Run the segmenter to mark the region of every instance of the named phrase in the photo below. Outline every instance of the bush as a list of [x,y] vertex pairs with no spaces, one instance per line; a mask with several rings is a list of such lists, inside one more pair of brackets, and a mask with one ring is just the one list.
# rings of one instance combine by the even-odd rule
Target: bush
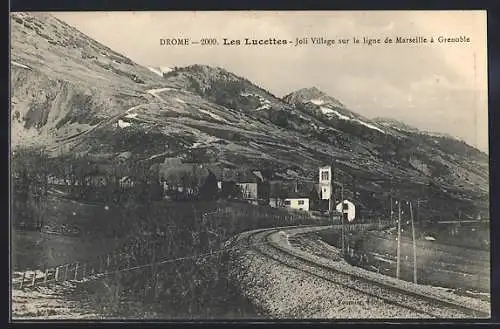
[[285,110],[280,110],[282,109],[278,110],[274,110],[270,112],[269,116],[269,120],[276,125],[283,128],[287,128],[289,125],[288,119],[289,113]]
[[[242,312],[246,302],[237,297],[238,293],[235,289],[227,290],[230,285],[228,277],[229,263],[228,254],[220,250],[225,242],[235,234],[252,229],[279,226],[315,223],[305,214],[293,214],[286,210],[240,203],[221,201],[215,203],[211,201],[189,203],[161,202],[137,208],[130,214],[130,218],[140,218],[140,221],[129,222],[130,229],[137,233],[135,238],[124,245],[120,251],[128,255],[140,265],[148,264],[163,259],[183,259],[123,273],[113,279],[117,289],[123,295],[110,302],[114,305],[124,305],[119,301],[123,298],[141,300],[164,317],[173,318],[204,318],[223,317],[229,308],[236,312]],[[127,311],[122,309],[120,315]]]
[[12,195],[11,200],[13,208],[12,211],[12,220],[15,226],[22,227],[29,229],[41,229],[44,224],[44,219],[48,190],[48,179],[50,171],[50,163],[48,155],[43,148],[30,147],[24,148],[17,148],[12,152],[11,163],[12,185]]

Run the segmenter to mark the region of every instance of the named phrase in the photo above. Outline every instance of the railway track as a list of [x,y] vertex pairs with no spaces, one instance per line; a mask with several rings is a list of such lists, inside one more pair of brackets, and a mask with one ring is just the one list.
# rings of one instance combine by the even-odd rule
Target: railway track
[[[389,306],[403,309],[416,318],[489,318],[491,313],[470,306],[424,294],[369,278],[323,264],[317,262],[296,252],[292,248],[283,247],[283,243],[276,243],[280,238],[280,231],[294,234],[317,230],[323,228],[296,228],[291,228],[260,230],[250,233],[246,238],[248,243],[256,252],[285,266],[305,273],[357,294],[362,294],[370,297]],[[345,304],[350,304],[348,299]]]

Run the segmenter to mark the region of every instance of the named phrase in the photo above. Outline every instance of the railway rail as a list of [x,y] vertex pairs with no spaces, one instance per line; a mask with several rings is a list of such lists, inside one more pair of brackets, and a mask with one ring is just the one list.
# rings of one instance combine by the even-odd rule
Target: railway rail
[[[371,299],[393,308],[404,310],[418,318],[489,318],[490,314],[479,301],[477,305],[461,303],[459,297],[447,299],[423,292],[419,292],[403,286],[410,286],[414,284],[398,280],[398,284],[394,283],[394,278],[389,277],[351,266],[342,261],[344,269],[327,262],[330,260],[296,250],[288,244],[288,235],[294,235],[326,229],[330,226],[299,225],[264,229],[245,232],[232,239],[222,249],[206,254],[195,256],[200,257],[225,252],[253,251],[284,266],[325,281],[332,285],[354,293],[367,296]],[[195,257],[189,256],[172,259],[166,259],[150,264],[144,264],[122,268],[111,269],[105,273],[92,273],[89,279],[100,279],[117,272],[134,271],[144,269],[156,264],[163,264],[180,261]],[[369,277],[362,275],[363,271],[370,273]],[[45,275],[44,282],[51,281]],[[346,300],[347,308],[350,300]],[[355,272],[348,270],[356,268]],[[349,295],[343,297],[348,299]]]
[[280,231],[294,234],[323,229],[324,228],[294,228],[290,228],[261,230],[255,231],[247,236],[248,243],[255,251],[264,256],[272,259],[287,267],[298,270],[354,292],[364,294],[390,305],[408,310],[413,314],[418,314],[417,317],[432,318],[489,318],[491,314],[480,308],[445,299],[397,286],[391,283],[372,279],[319,262],[296,252],[291,248],[285,247],[281,244],[276,242],[279,238]]

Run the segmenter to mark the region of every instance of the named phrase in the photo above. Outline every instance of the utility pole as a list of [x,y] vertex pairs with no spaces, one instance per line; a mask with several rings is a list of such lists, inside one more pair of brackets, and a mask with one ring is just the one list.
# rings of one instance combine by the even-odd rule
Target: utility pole
[[340,216],[341,216],[340,221],[341,219],[341,233],[342,251],[343,255],[345,251],[345,237],[344,218],[344,197],[343,184],[339,182],[332,181],[332,185],[335,185],[340,186],[341,192],[341,204],[340,202],[341,207]]
[[390,201],[390,217],[391,225],[392,227],[393,219],[393,205],[392,192],[391,190]]
[[399,279],[400,275],[400,259],[401,239],[401,209],[400,200],[398,200],[398,223],[397,228],[398,226],[397,243],[397,263],[396,274],[396,278]]
[[420,201],[422,200],[418,199],[417,202],[417,221],[420,225]]
[[333,194],[334,188],[333,189],[334,181],[334,170],[335,166],[333,164],[331,167],[330,187],[330,191],[329,206],[329,211],[332,215],[333,217],[334,203],[334,192]]
[[411,200],[409,204],[410,210],[411,220],[412,230],[413,250],[413,254],[414,274],[414,283],[417,283],[417,265],[416,246],[415,231],[413,213],[412,207]]
[[344,218],[344,199],[343,184],[340,184],[341,188],[341,216],[342,240],[342,252],[344,256],[345,254],[345,237]]

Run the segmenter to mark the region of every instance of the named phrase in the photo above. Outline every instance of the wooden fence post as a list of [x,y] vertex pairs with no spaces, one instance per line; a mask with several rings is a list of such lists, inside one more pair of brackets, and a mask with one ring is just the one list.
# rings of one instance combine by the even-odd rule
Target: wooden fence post
[[22,277],[20,287],[20,289],[23,289],[23,286],[26,274],[26,271],[24,271]]
[[68,279],[69,264],[66,264],[65,267],[64,281],[67,281]]
[[46,269],[45,269],[44,284],[47,282],[48,276],[48,271],[50,270]]
[[36,280],[36,271],[37,270],[33,271],[32,286],[35,286]]
[[85,279],[86,275],[86,269],[87,265],[85,262],[82,267],[82,281]]
[[76,282],[77,278],[79,263],[77,261],[75,268],[74,280],[75,280]]
[[56,268],[55,275],[55,280],[57,283],[59,276],[59,268],[61,267],[57,266]]

